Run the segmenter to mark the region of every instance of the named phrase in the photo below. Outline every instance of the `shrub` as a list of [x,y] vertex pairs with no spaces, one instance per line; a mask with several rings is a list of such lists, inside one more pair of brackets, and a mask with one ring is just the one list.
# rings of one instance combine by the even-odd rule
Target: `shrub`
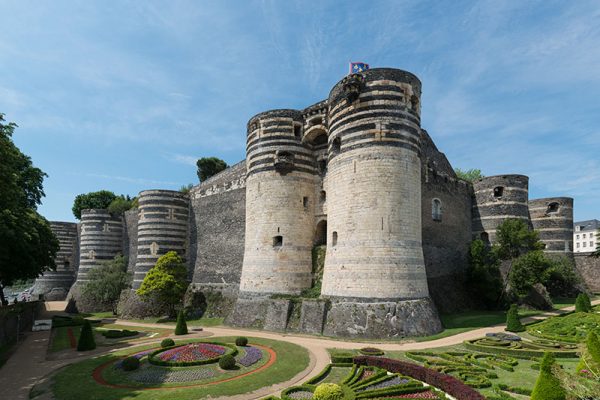
[[521,323],[518,314],[518,308],[516,304],[512,304],[507,314],[507,325],[506,330],[512,332],[520,332],[525,331],[525,327]]
[[245,337],[237,337],[235,340],[235,344],[238,346],[247,346],[248,342],[248,339]]
[[584,293],[580,293],[576,298],[575,309],[576,312],[590,312],[592,311],[591,302],[588,295]]
[[185,316],[183,310],[180,310],[178,314],[176,327],[175,330],[175,335],[184,335],[188,333],[187,325],[185,320]]
[[234,368],[235,368],[236,362],[234,357],[230,354],[226,354],[219,359],[219,367],[225,370],[230,370]]
[[540,368],[540,374],[538,377],[531,396],[531,400],[566,400],[565,390],[561,387],[560,382],[554,375],[552,369],[555,362],[554,356],[550,353],[545,353],[544,357],[542,360]]
[[140,365],[140,362],[138,358],[133,356],[132,356],[125,358],[122,362],[122,366],[123,370],[128,371],[132,371],[138,369]]
[[174,346],[175,344],[174,340],[170,338],[166,338],[161,341],[161,347],[164,348]]
[[86,351],[95,349],[96,347],[94,336],[90,322],[87,320],[85,320],[79,338],[77,347],[77,351]]
[[366,348],[361,348],[359,351],[361,354],[369,356],[380,356],[384,355],[384,351],[383,351],[380,349],[373,347],[364,347]]
[[589,332],[588,336],[586,341],[587,349],[591,357],[594,362],[600,364],[600,342],[597,335],[593,332]]
[[324,383],[317,386],[314,392],[313,396],[313,400],[344,400],[344,392],[342,388],[338,385],[333,383]]
[[128,337],[134,336],[138,334],[139,333],[138,331],[124,330],[111,330],[113,329],[106,331],[102,331],[101,334],[105,337],[110,339]]

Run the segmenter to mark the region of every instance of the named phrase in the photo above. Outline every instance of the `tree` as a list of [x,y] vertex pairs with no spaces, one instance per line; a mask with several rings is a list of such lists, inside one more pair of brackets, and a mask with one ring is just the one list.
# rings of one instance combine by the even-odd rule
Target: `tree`
[[521,219],[508,219],[498,226],[496,233],[496,239],[498,243],[497,253],[500,259],[507,260],[516,258],[525,253],[535,250],[541,250],[545,248],[545,244],[540,241],[538,232],[530,229],[527,223]]
[[180,189],[178,190],[182,193],[186,193],[186,194],[190,192],[194,185],[191,183],[190,183],[186,185],[182,185]]
[[202,182],[214,175],[226,169],[228,166],[224,161],[218,158],[214,157],[205,157],[197,160],[197,174],[199,178],[200,182]]
[[471,243],[469,254],[469,267],[467,271],[467,285],[473,294],[474,298],[481,299],[486,307],[491,308],[495,308],[498,304],[499,299],[502,297],[503,287],[499,266],[499,261],[496,256],[494,251],[481,240],[477,239]]
[[31,159],[20,151],[13,143],[12,136],[17,125],[13,123],[4,123],[4,114],[0,113],[0,302],[4,305],[8,304],[2,288],[10,285],[17,280],[35,279],[46,270],[56,268],[54,259],[59,247],[59,243],[50,228],[50,223],[37,212],[37,208],[44,196],[43,187],[43,180],[47,175],[40,169],[33,166]]
[[107,209],[109,206],[117,197],[113,192],[105,190],[100,191],[87,193],[88,194],[81,194],[76,196],[72,209],[73,214],[77,219],[81,219],[81,211],[85,209]]
[[184,335],[188,333],[188,330],[185,318],[184,311],[180,310],[178,314],[175,331],[175,335]]
[[129,195],[126,196],[122,195],[118,195],[115,199],[111,201],[107,208],[110,214],[114,216],[118,216],[123,214],[124,212],[129,210],[137,206],[137,198],[131,199]]
[[127,272],[127,258],[118,254],[113,260],[105,262],[96,268],[92,269],[88,272],[88,277],[89,281],[84,285],[82,291],[84,296],[94,303],[110,305],[112,313],[116,315],[117,306],[121,292],[129,287],[132,275]]
[[77,351],[86,351],[95,349],[96,345],[93,332],[90,321],[86,319],[82,327],[79,338],[77,346]]
[[521,332],[525,331],[525,328],[520,321],[518,313],[518,307],[516,304],[512,304],[509,309],[507,313],[507,325],[506,330],[510,332]]
[[456,174],[459,178],[470,182],[474,182],[474,181],[479,179],[484,178],[484,175],[482,174],[480,169],[475,169],[463,170],[459,168],[455,168],[455,170],[454,170]]
[[526,296],[535,283],[541,283],[545,285],[548,281],[550,276],[550,272],[553,265],[552,261],[545,256],[543,252],[539,250],[535,250],[528,253],[524,254],[513,261],[508,280],[511,288],[512,292],[518,296]]
[[170,251],[158,259],[156,265],[149,270],[140,287],[136,292],[142,299],[147,300],[155,298],[168,307],[170,317],[175,316],[175,305],[181,303],[188,285],[187,278],[187,269],[181,257],[174,251]]
[[531,400],[566,400],[566,395],[564,390],[561,386],[560,382],[553,372],[555,361],[553,354],[550,352],[546,352],[541,362],[540,370],[540,374],[537,379],[531,395]]

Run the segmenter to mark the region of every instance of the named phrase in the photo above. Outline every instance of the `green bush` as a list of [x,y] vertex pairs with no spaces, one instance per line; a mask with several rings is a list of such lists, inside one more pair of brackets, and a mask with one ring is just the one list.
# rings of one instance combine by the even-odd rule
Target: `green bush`
[[166,338],[161,341],[161,346],[162,348],[171,347],[175,345],[175,344],[174,340],[170,338]]
[[235,340],[235,344],[238,346],[247,346],[248,342],[248,339],[245,337],[237,337]]
[[135,336],[139,333],[138,331],[124,330],[109,330],[105,331],[102,331],[101,334],[105,337],[110,339],[128,337]]
[[592,312],[592,307],[591,302],[589,296],[585,293],[581,293],[576,297],[575,310],[577,312]]
[[341,386],[331,383],[324,383],[317,386],[314,392],[313,396],[313,400],[344,400],[344,392]]
[[518,313],[518,307],[516,304],[512,304],[509,309],[507,313],[507,325],[506,330],[512,332],[520,332],[525,331],[525,327],[521,324]]
[[175,335],[184,335],[188,333],[187,325],[185,320],[185,316],[183,310],[180,310],[178,314],[176,327],[175,330]]
[[230,370],[234,368],[235,368],[236,362],[234,357],[230,354],[226,354],[219,359],[219,367],[225,370]]
[[531,400],[565,400],[566,396],[565,392],[556,376],[554,376],[552,369],[555,362],[554,356],[550,353],[545,353],[544,357],[542,360],[540,368],[540,374],[538,377],[531,395]]
[[87,320],[85,320],[79,338],[77,347],[77,351],[86,351],[95,349],[96,345],[92,328],[90,322]]
[[382,356],[384,355],[384,351],[380,349],[373,347],[365,347],[365,348],[358,349],[360,353],[367,356]]
[[140,363],[139,359],[133,356],[132,356],[125,358],[122,363],[122,366],[123,370],[128,371],[132,371],[138,369],[140,365]]
[[340,352],[331,355],[331,362],[334,363],[352,363],[355,355],[353,353],[347,352]]

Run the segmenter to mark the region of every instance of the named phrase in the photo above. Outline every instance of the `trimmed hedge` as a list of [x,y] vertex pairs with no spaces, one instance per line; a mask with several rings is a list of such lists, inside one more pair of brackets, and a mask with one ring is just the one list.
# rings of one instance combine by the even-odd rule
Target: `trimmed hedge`
[[92,350],[96,348],[96,342],[95,344],[94,334],[90,322],[87,320],[85,320],[82,327],[77,346],[77,351],[87,351]]
[[305,385],[301,385],[303,386],[297,386],[288,388],[282,391],[281,395],[281,399],[284,400],[297,400],[292,397],[288,396],[291,394],[295,392],[308,392],[313,393],[315,389],[313,386]]
[[161,366],[174,366],[176,367],[204,365],[214,363],[226,355],[230,355],[233,357],[239,353],[236,346],[228,344],[219,342],[197,342],[202,343],[213,344],[230,348],[232,351],[218,357],[213,358],[204,360],[193,361],[189,362],[176,362],[164,361],[156,357],[159,353],[178,347],[183,346],[187,344],[180,344],[173,346],[165,347],[157,350],[153,352],[148,355],[148,362],[151,364]]
[[247,346],[248,342],[248,339],[245,337],[237,337],[235,340],[235,342],[236,346],[240,346],[243,347]]
[[506,330],[510,332],[522,332],[526,330],[524,326],[521,324],[518,313],[518,307],[516,304],[512,304],[509,309],[507,313],[507,325]]
[[359,356],[354,359],[355,364],[361,365],[374,366],[393,372],[400,373],[421,381],[440,389],[454,397],[458,400],[485,400],[484,396],[475,390],[452,376],[444,374],[429,368],[412,363],[380,357],[363,356]]
[[188,330],[183,310],[180,310],[178,314],[176,326],[175,331],[175,335],[184,335],[188,333]]
[[353,361],[353,357],[356,356],[352,353],[349,352],[345,353],[339,353],[331,354],[330,358],[332,363],[352,363]]
[[140,362],[138,358],[133,356],[131,356],[124,359],[121,364],[124,371],[130,371],[138,369],[140,365]]
[[[515,347],[514,342],[509,343],[505,345],[495,345],[482,339],[474,339],[463,342],[463,344],[467,349],[481,352],[506,355],[522,359],[529,359],[533,357],[542,357],[546,351],[550,350],[540,347],[537,349],[533,347],[526,348],[520,347]],[[552,351],[557,358],[577,358],[577,349],[572,350],[564,350]]]
[[552,353],[547,352],[544,357],[541,363],[540,374],[538,377],[531,395],[531,400],[566,400],[566,395],[564,389],[561,387],[560,382],[552,373],[552,367],[555,361],[554,357]]
[[384,351],[380,349],[373,347],[367,347],[359,349],[359,351],[362,355],[369,356],[382,356],[384,355]]
[[234,369],[236,365],[236,361],[234,357],[230,354],[224,354],[219,360],[219,367],[225,370],[230,370]]
[[112,330],[102,331],[101,330],[101,334],[105,337],[110,339],[128,337],[135,336],[139,334],[139,332],[138,331],[124,330],[118,330],[110,329]]
[[333,383],[324,383],[317,386],[314,390],[312,400],[344,400],[344,391],[341,386]]
[[161,341],[161,348],[172,347],[176,346],[174,340],[170,338],[166,338]]

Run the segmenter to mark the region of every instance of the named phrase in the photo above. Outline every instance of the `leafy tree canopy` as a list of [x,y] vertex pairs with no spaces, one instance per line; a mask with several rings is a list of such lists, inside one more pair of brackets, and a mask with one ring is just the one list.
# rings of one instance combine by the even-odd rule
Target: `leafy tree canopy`
[[44,195],[43,188],[43,180],[46,174],[38,168],[34,167],[30,158],[21,152],[12,141],[12,136],[17,125],[13,123],[4,123],[4,114],[0,114],[0,301],[6,305],[6,300],[2,289],[17,280],[37,278],[44,270],[55,268],[54,258],[59,247],[58,241],[52,232],[48,221],[37,212],[37,207]]
[[530,251],[544,249],[545,245],[539,241],[539,235],[537,231],[531,230],[526,222],[520,219],[507,219],[497,228],[496,235],[496,239],[498,243],[498,247],[496,251],[500,259],[506,260],[516,258]]
[[88,194],[81,194],[76,196],[72,209],[73,214],[77,219],[81,219],[81,211],[85,209],[107,209],[109,206],[117,197],[113,192],[105,190],[100,191],[87,193]]
[[467,273],[468,286],[472,293],[474,298],[480,299],[487,308],[496,308],[503,292],[503,285],[499,267],[500,263],[494,251],[481,240],[477,239],[471,243],[469,254],[469,266]]
[[187,268],[181,257],[174,251],[170,251],[158,259],[156,265],[149,270],[140,287],[136,292],[142,299],[147,300],[155,298],[168,307],[170,316],[175,316],[175,306],[182,302],[186,290],[188,285],[187,278]]
[[226,169],[228,166],[226,162],[216,157],[205,157],[197,160],[197,174],[199,178],[200,182],[202,182],[214,175]]
[[459,168],[455,168],[455,172],[457,176],[461,179],[471,182],[485,177],[484,176],[480,169],[475,169],[463,170]]
[[133,208],[137,207],[137,198],[131,199],[129,195],[126,196],[122,195],[118,195],[115,199],[111,201],[107,208],[109,212],[113,215],[120,215],[129,210]]
[[132,275],[127,272],[127,258],[118,254],[113,260],[105,262],[96,268],[91,269],[88,273],[88,277],[89,281],[83,287],[83,294],[94,303],[110,305],[113,314],[116,314],[116,310],[120,294],[123,290],[129,287]]

